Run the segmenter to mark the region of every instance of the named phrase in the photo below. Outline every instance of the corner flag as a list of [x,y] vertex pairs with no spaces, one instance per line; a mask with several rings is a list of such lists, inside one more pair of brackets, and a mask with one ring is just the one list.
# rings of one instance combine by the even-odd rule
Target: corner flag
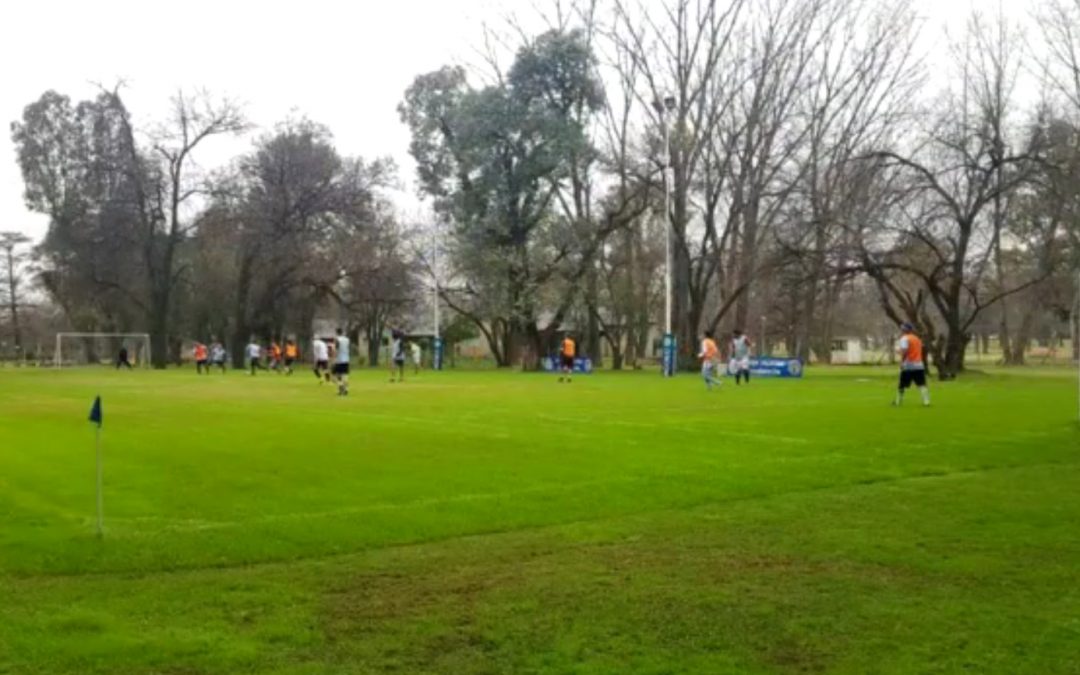
[[101,399],[100,395],[96,397],[91,409],[88,420],[94,423],[101,427],[103,421],[103,417]]
[[97,509],[96,531],[99,537],[103,536],[103,466],[100,440],[103,418],[102,404],[100,395],[98,395],[93,404],[88,419],[97,426],[95,433],[96,459],[96,487]]

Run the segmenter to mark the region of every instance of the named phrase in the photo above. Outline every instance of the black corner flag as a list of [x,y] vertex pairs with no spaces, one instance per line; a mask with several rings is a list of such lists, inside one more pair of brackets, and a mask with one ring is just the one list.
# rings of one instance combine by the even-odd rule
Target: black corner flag
[[89,416],[89,421],[101,426],[103,421],[102,404],[100,395],[96,397],[91,409]]

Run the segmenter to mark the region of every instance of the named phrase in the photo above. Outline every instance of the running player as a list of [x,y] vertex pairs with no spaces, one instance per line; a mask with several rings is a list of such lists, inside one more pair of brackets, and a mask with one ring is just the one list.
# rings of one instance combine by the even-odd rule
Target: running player
[[735,374],[736,381],[736,385],[740,384],[740,379],[745,379],[746,384],[749,384],[751,375],[749,362],[752,345],[751,340],[739,329],[733,331],[733,336],[731,342],[731,358],[729,370]]
[[196,364],[198,374],[209,374],[209,370],[208,349],[206,345],[197,341],[194,345],[193,353]]
[[245,353],[248,361],[250,375],[254,376],[257,369],[262,369],[261,360],[261,355],[262,349],[253,336],[245,349]]
[[406,357],[405,355],[404,338],[403,332],[397,329],[391,329],[391,350],[390,383],[395,382],[395,370],[397,373],[397,382],[404,382],[404,369]]
[[290,375],[294,372],[292,367],[298,356],[298,347],[292,338],[286,340],[284,355],[285,360],[284,363],[287,375]]
[[269,364],[270,369],[280,374],[281,370],[282,356],[282,351],[280,345],[275,341],[271,341],[268,350],[270,363]]
[[322,385],[324,375],[326,383],[330,381],[329,363],[329,349],[326,342],[317,336],[313,343],[313,355],[314,365],[313,372]]
[[716,379],[715,375],[719,351],[712,331],[706,331],[702,340],[700,350],[698,357],[702,362],[701,372],[707,388],[707,390],[711,390],[714,384],[718,386],[722,384],[722,380]]
[[560,353],[560,374],[559,382],[571,382],[571,378],[574,366],[574,362],[576,354],[576,344],[571,334],[567,333],[561,344]]
[[414,375],[417,375],[421,367],[422,361],[422,350],[418,342],[414,341],[410,343],[411,356],[414,368]]
[[212,367],[218,367],[222,373],[226,373],[226,351],[223,345],[214,338],[210,350],[210,358]]
[[335,347],[335,360],[333,372],[338,384],[338,396],[348,396],[348,381],[350,369],[350,340],[344,333],[343,329],[339,328],[336,330]]
[[898,406],[902,405],[905,390],[913,384],[919,387],[923,405],[930,406],[930,397],[927,385],[923,343],[920,338],[916,335],[912,324],[906,322],[901,325],[902,336],[897,346],[897,352],[902,360],[898,391],[893,405]]

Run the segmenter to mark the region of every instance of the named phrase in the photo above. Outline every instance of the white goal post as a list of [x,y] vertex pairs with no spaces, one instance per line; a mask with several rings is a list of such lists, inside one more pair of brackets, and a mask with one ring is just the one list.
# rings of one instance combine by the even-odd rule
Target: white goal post
[[129,362],[134,366],[149,367],[151,362],[151,350],[150,335],[146,333],[61,332],[56,334],[56,343],[54,357],[54,366],[59,369],[67,365],[77,365],[95,363],[116,365],[119,348],[126,347],[129,354]]

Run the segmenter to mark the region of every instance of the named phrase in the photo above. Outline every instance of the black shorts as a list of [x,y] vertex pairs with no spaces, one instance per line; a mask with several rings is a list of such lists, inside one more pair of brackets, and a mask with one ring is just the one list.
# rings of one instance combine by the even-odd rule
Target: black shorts
[[575,360],[573,356],[561,355],[561,368],[566,369],[572,370],[574,366],[574,362]]
[[334,375],[348,375],[350,371],[350,364],[346,363],[335,363],[332,371]]
[[899,387],[902,391],[914,385],[920,387],[926,387],[926,374],[925,370],[902,370],[900,374]]
[[318,360],[315,364],[315,370],[329,370],[329,365],[327,360]]
[[208,365],[208,361],[204,359],[196,361],[197,366],[200,367],[205,367]]
[[296,359],[286,357],[284,362],[286,366],[287,367],[291,367]]
[[394,357],[393,362],[396,366],[403,367],[405,363],[405,358],[403,357]]

